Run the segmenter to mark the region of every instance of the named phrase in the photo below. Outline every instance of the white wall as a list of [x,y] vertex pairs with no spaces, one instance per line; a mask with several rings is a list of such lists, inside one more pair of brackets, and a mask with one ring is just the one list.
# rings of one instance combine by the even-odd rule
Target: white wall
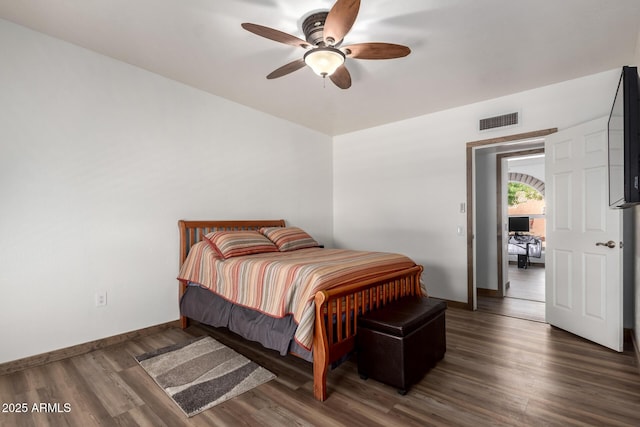
[[[0,363],[170,321],[177,319],[178,219],[255,219],[282,218],[303,227],[325,244],[332,245],[332,146],[330,137],[250,109],[100,55],[0,20],[0,204]],[[108,306],[96,309],[93,296],[98,289],[108,293]]]
[[[610,71],[496,99],[339,136],[334,138],[334,239],[338,246],[356,248],[371,248],[405,253],[426,267],[423,278],[431,295],[455,301],[467,302],[467,271],[466,238],[457,236],[457,227],[466,225],[466,214],[459,213],[459,203],[466,201],[466,142],[555,127],[561,129],[608,114],[620,71],[616,69]],[[502,131],[479,133],[476,126],[479,119],[514,111],[522,111],[522,126]]]
[[497,195],[496,191],[497,185],[496,169],[497,165],[495,152],[487,150],[479,150],[476,155],[475,179],[476,189],[476,203],[474,209],[476,213],[476,241],[478,246],[476,252],[476,277],[475,281],[476,287],[485,289],[498,290],[498,258],[497,254],[498,246],[496,237],[497,217]]

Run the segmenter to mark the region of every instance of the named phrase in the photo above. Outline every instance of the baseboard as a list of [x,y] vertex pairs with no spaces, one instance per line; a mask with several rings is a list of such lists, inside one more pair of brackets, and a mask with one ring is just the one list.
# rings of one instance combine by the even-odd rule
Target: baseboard
[[448,309],[449,308],[455,308],[467,310],[472,310],[472,307],[468,303],[456,301],[445,300],[443,299],[447,304]]
[[[545,263],[543,262],[532,262],[527,266],[530,267],[540,267],[544,268],[545,267]],[[518,262],[516,261],[509,261],[508,264],[513,266],[517,266]]]
[[477,294],[478,296],[497,297],[503,297],[502,293],[498,290],[493,289],[477,288]]
[[635,355],[636,355],[638,369],[640,372],[640,344],[637,339],[636,336],[635,332],[632,330],[628,330],[630,331],[629,335],[632,343],[633,343],[633,347]]
[[37,366],[83,354],[127,341],[133,339],[153,334],[169,328],[179,328],[180,324],[178,320],[162,324],[125,333],[69,347],[13,361],[0,364],[0,376]]

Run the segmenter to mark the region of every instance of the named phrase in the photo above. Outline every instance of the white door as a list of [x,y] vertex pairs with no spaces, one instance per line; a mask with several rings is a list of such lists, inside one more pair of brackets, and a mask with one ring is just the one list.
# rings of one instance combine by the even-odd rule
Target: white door
[[[547,236],[546,251],[546,320],[550,324],[617,351],[622,351],[623,337],[621,211],[608,208],[608,190],[607,117],[570,128],[549,136],[545,142],[546,198]],[[605,245],[610,241],[612,247]]]

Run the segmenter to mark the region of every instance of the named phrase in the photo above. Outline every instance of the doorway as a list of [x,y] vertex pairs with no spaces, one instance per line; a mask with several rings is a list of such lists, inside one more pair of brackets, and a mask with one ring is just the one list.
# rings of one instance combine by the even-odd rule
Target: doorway
[[[518,317],[527,317],[531,320],[544,321],[544,302],[516,297],[516,281],[535,280],[544,287],[544,268],[537,266],[526,272],[517,270],[517,263],[510,265],[508,251],[508,217],[506,184],[509,180],[508,167],[502,165],[506,158],[528,155],[542,155],[544,147],[544,137],[557,131],[556,128],[467,143],[467,153],[468,177],[467,182],[468,228],[468,292],[470,308],[497,312]],[[503,192],[498,185],[500,181],[505,183]],[[540,306],[533,310],[528,306],[536,305]],[[487,307],[486,302],[491,302],[492,308]],[[532,273],[525,276],[517,273]],[[541,273],[536,278],[534,273]]]
[[[481,231],[482,210],[476,204],[482,200],[479,192],[483,177],[477,176],[478,160],[483,160],[479,154],[492,146],[507,149],[509,144],[518,144],[528,138],[543,139],[546,152],[545,173],[547,183],[547,255],[545,265],[546,323],[617,351],[623,351],[623,326],[628,306],[622,295],[633,282],[633,276],[625,270],[622,260],[633,255],[631,251],[622,251],[625,234],[623,212],[608,208],[607,117],[602,117],[559,131],[555,129],[467,143],[467,174],[468,229],[467,238],[468,270],[468,299],[473,309],[477,309],[476,283],[480,283],[478,273],[481,263],[477,256],[485,252],[486,242],[474,236]],[[496,227],[495,222],[487,227],[495,235],[503,235],[503,227]]]

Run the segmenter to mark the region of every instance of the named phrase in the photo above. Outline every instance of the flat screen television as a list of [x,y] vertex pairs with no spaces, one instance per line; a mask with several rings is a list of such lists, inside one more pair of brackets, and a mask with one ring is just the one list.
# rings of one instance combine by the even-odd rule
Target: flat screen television
[[609,180],[609,206],[613,208],[625,208],[640,203],[640,184],[639,180],[640,168],[640,88],[637,67],[624,66],[622,72],[608,122],[608,158]]
[[530,225],[529,217],[509,217],[509,231],[518,233],[525,232],[529,232],[529,223]]

